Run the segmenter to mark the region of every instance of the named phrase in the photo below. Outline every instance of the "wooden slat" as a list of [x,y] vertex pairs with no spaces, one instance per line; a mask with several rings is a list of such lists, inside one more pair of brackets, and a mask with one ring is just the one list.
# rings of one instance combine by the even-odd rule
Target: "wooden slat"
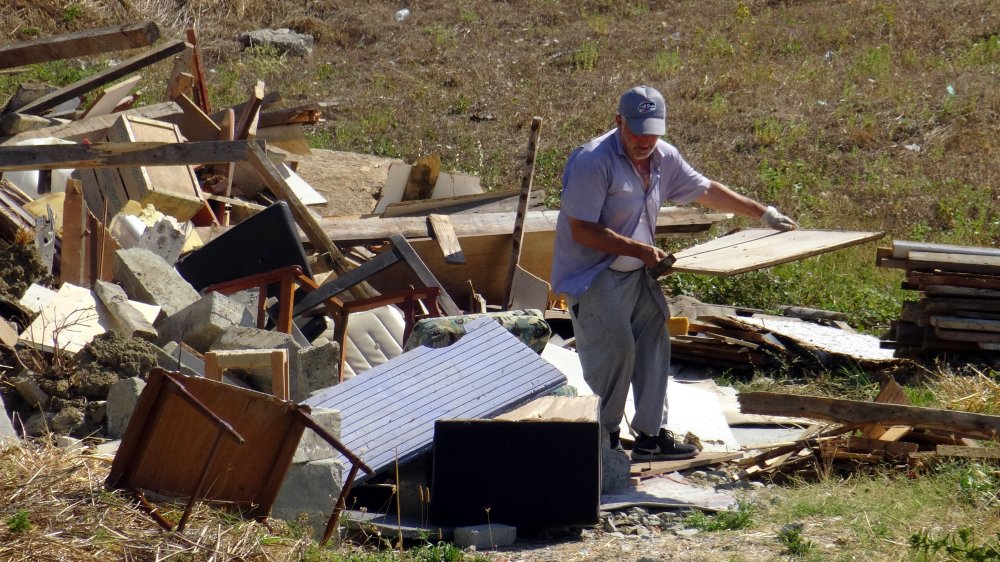
[[248,147],[257,146],[256,141],[204,141],[200,142],[121,142],[57,145],[0,147],[0,171],[33,170],[51,170],[63,168],[76,168],[191,165],[246,160]]
[[937,455],[943,457],[977,458],[982,459],[1000,459],[1000,448],[992,447],[975,447],[952,445],[936,445],[936,451]]
[[134,86],[141,80],[141,75],[136,75],[104,89],[84,113],[81,118],[82,119],[89,117],[111,114],[129,94]]
[[84,202],[81,181],[69,179],[66,185],[63,215],[62,241],[60,255],[60,282],[78,285],[83,285],[85,260],[84,254],[87,219],[87,210]]
[[976,255],[985,256],[993,256],[1000,257],[1000,249],[980,247],[916,242],[911,241],[893,240],[892,257],[898,259],[909,259],[912,252],[946,254]]
[[532,121],[526,153],[522,181],[515,218],[512,240],[512,248],[511,257],[506,278],[505,298],[502,304],[505,309],[510,309],[512,298],[511,292],[515,273],[519,265],[524,235],[523,226],[528,207],[528,203],[531,195],[534,167],[542,121],[541,117],[535,116]]
[[397,462],[402,463],[430,449],[433,442],[434,422],[439,419],[490,418],[521,405],[565,382],[565,377],[491,318],[481,318],[466,324],[466,334],[451,346],[440,348],[418,347],[343,383],[322,391],[303,402],[307,406],[339,409],[342,416],[342,442],[357,453],[377,472],[385,471]]
[[434,154],[417,159],[412,166],[409,173],[402,197],[402,201],[429,199],[439,176],[441,163],[439,154]]
[[672,271],[727,276],[780,264],[879,239],[884,233],[872,232],[828,231],[799,229],[786,232],[754,229],[737,232],[674,254],[677,260],[673,266]]
[[702,451],[695,457],[690,459],[669,461],[657,461],[637,463],[632,464],[630,468],[630,476],[644,478],[684,470],[736,460],[743,457],[743,452],[706,452]]
[[980,438],[994,439],[1000,436],[1000,416],[996,416],[921,407],[866,402],[860,401],[764,392],[740,393],[738,398],[743,413],[805,417],[855,425],[878,423],[889,425],[904,425],[943,430],[959,435]]
[[159,39],[161,32],[154,21],[146,21],[122,25],[92,29],[9,44],[0,47],[0,68],[7,68],[110,52],[149,46]]
[[929,319],[930,324],[937,328],[952,330],[958,330],[982,332],[1000,332],[1000,320],[995,320],[966,318],[955,316],[931,316]]
[[116,114],[93,117],[23,132],[7,138],[0,142],[0,146],[12,146],[29,139],[52,137],[78,142],[85,140],[96,141],[102,138],[113,123],[122,115],[136,116],[145,118],[171,121],[178,118],[182,113],[181,109],[175,102],[165,102],[131,109]]
[[180,52],[186,48],[187,44],[180,40],[174,40],[90,77],[85,78],[37,99],[15,110],[19,113],[26,113],[39,114],[75,97],[85,94],[95,89]]
[[[339,243],[354,245],[385,240],[395,233],[410,239],[432,237],[425,217],[392,217],[394,218],[321,219],[319,223],[324,232]],[[693,208],[665,207],[658,212],[656,234],[660,236],[675,233],[702,232],[716,223],[731,218],[729,214],[708,214]],[[481,235],[511,234],[516,217],[514,212],[500,213],[486,213],[462,215],[450,215],[458,237]],[[525,233],[547,231],[554,232],[559,211],[555,210],[528,211],[524,226]]]
[[183,116],[178,125],[181,131],[189,142],[191,141],[237,140],[233,138],[222,138],[221,127],[213,121],[186,95],[182,94],[173,99],[183,109]]
[[941,253],[910,251],[908,261],[912,269],[937,269],[958,272],[996,274],[1000,274],[1000,256],[990,255],[956,254],[945,254]]
[[465,264],[465,258],[460,243],[449,218],[447,215],[430,214],[427,218],[434,235],[435,240],[437,241],[444,255],[446,263],[453,264]]

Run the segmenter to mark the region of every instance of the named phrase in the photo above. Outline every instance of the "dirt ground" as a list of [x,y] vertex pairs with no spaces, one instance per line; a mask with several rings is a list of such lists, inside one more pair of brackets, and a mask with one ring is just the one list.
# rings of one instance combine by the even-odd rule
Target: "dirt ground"
[[315,211],[325,217],[371,214],[377,204],[380,192],[387,178],[389,166],[393,163],[402,163],[402,160],[371,155],[319,149],[312,149],[312,156],[303,157],[299,164],[298,173],[302,178],[327,199],[327,204],[310,206]]

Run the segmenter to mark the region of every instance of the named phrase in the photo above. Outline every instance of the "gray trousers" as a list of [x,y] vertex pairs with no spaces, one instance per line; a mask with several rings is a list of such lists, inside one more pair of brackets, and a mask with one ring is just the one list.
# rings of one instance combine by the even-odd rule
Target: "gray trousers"
[[592,284],[579,298],[568,298],[577,349],[586,382],[602,400],[601,425],[606,432],[617,431],[624,415],[628,391],[631,384],[636,412],[630,424],[634,430],[653,435],[659,431],[666,411],[665,401],[670,353],[670,343],[665,321],[663,298],[659,285],[645,274],[645,268],[630,273],[607,269],[597,275]]

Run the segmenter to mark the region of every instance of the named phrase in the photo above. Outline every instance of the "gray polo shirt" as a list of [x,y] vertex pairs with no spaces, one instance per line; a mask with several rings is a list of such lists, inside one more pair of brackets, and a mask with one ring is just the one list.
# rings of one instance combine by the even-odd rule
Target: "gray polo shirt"
[[651,188],[645,193],[642,182],[623,149],[617,129],[613,129],[574,150],[568,160],[563,174],[561,204],[557,225],[551,278],[554,292],[578,297],[587,289],[596,275],[611,264],[618,257],[583,246],[573,240],[569,218],[598,223],[623,236],[632,237],[643,212],[648,212],[651,235],[660,206],[667,200],[680,204],[690,203],[706,193],[710,181],[691,167],[681,156],[677,148],[660,139],[651,157]]

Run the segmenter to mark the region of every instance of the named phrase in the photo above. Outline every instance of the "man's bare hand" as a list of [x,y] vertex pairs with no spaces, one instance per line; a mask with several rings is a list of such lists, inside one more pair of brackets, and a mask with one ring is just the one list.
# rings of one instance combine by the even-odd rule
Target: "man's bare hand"
[[644,263],[647,268],[651,268],[658,264],[660,261],[668,256],[666,252],[655,246],[650,245],[643,248],[647,250],[643,255],[639,257]]

